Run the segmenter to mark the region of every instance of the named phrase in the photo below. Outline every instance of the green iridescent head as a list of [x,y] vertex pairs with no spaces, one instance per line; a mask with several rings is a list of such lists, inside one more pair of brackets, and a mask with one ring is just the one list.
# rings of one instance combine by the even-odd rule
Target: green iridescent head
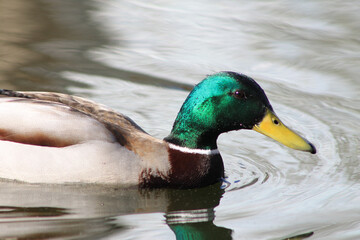
[[191,148],[203,148],[208,149],[216,147],[216,140],[219,134],[232,130],[245,129],[251,129],[257,123],[263,119],[267,108],[272,109],[272,108],[264,92],[258,84],[252,79],[242,74],[231,72],[220,72],[209,76],[197,85],[194,88],[185,101],[174,123],[171,133],[165,140]]
[[182,106],[174,123],[173,128],[169,136],[165,138],[166,141],[181,146],[190,148],[211,149],[215,149],[217,137],[222,133],[233,130],[246,129],[252,129],[272,138],[289,147],[299,150],[315,153],[315,148],[312,144],[295,133],[286,127],[275,114],[262,88],[251,78],[242,74],[231,72],[221,72],[209,76],[197,85],[193,89]]

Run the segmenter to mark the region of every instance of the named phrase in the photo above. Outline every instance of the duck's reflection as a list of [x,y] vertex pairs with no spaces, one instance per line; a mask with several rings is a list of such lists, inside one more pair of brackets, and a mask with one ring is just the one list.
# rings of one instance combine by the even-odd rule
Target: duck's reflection
[[214,208],[218,206],[224,191],[217,185],[199,189],[184,190],[166,189],[151,189],[123,188],[99,186],[82,186],[76,185],[65,186],[31,185],[15,183],[0,183],[2,193],[0,197],[0,238],[18,238],[35,239],[48,238],[78,237],[78,234],[89,237],[106,236],[114,233],[121,235],[121,231],[127,231],[126,214],[160,212],[164,212],[164,221],[174,233],[177,239],[231,239],[232,230],[216,226],[213,222],[215,218]]
[[169,212],[165,215],[166,217],[166,222],[175,235],[177,240],[181,240],[186,239],[190,240],[213,239],[232,239],[231,236],[232,230],[225,228],[216,226],[213,222],[215,218],[214,208],[209,208],[207,209],[199,209],[193,210],[175,211]]
[[232,230],[225,228],[216,226],[213,222],[215,218],[215,213],[214,208],[219,205],[220,200],[224,192],[218,184],[204,188],[189,190],[174,190],[170,191],[169,204],[166,214],[165,213],[166,222],[175,235],[177,239],[187,239],[191,240],[206,239],[231,239]]
[[231,235],[232,231],[229,229],[216,226],[212,221],[210,222],[195,223],[177,224],[171,224],[169,225],[171,229],[175,234],[177,240],[181,240],[185,239],[192,240],[205,240],[212,239],[216,240],[221,239],[227,240],[228,239],[232,239]]
[[[214,209],[219,203],[224,193],[219,184],[199,189],[184,190],[164,189],[152,189],[122,188],[101,186],[77,185],[34,185],[0,182],[0,239],[88,239],[86,238],[96,239],[105,237],[114,234],[117,238],[122,239],[123,233],[137,240],[136,228],[125,221],[129,219],[127,214],[164,212],[164,221],[175,235],[177,240],[232,239],[232,229],[216,226],[214,222],[216,215]],[[293,236],[288,236],[283,239],[303,239],[313,236],[313,231]],[[129,234],[129,229],[134,232]],[[140,222],[138,227],[142,227]]]

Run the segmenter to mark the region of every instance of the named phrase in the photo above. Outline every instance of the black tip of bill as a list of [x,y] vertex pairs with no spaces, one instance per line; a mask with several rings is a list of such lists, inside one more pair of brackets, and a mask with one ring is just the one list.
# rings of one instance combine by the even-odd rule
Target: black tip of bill
[[312,143],[308,142],[308,143],[311,147],[310,153],[312,154],[316,154],[317,151],[315,147]]

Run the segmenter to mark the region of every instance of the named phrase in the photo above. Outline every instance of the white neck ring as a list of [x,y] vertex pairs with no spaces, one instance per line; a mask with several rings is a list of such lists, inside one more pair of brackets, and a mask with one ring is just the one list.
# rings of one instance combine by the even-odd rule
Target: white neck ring
[[217,149],[213,149],[209,150],[205,149],[193,149],[185,147],[183,147],[169,143],[169,147],[176,150],[186,153],[200,154],[209,155],[213,155],[220,154],[219,150]]

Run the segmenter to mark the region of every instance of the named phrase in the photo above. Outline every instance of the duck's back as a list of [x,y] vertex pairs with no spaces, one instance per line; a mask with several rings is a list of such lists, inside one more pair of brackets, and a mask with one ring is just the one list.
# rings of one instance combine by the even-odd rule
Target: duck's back
[[161,146],[162,141],[155,141],[130,119],[103,106],[85,99],[64,94],[29,92],[18,92],[2,90],[0,100],[0,149],[1,159],[0,178],[14,179],[29,182],[62,183],[66,182],[107,183],[138,184],[139,180],[139,174],[146,163],[146,153],[140,154],[134,151],[140,144],[145,146],[150,142],[154,142]]

